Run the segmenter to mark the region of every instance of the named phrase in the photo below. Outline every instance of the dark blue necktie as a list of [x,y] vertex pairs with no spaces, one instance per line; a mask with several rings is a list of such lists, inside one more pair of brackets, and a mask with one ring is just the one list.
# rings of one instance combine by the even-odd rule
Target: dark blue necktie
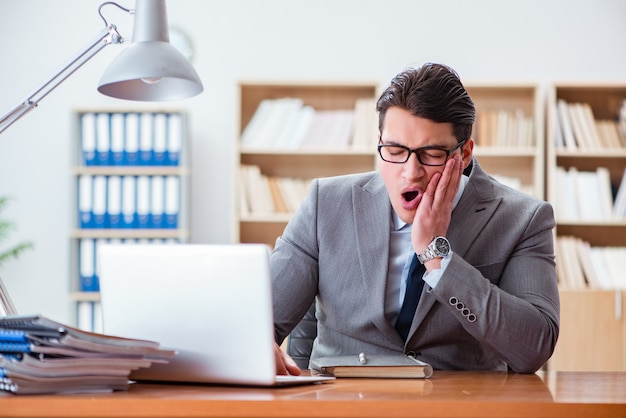
[[414,254],[408,274],[405,296],[395,327],[402,338],[406,341],[413,319],[422,291],[424,284],[422,277],[425,272],[425,268],[423,264],[418,261],[416,253]]

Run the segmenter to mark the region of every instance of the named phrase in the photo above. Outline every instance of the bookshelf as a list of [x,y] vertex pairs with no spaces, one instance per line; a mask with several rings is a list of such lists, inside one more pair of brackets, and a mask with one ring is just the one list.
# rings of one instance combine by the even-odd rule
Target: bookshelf
[[[622,136],[621,142],[612,142],[602,132],[601,123],[608,121],[615,125],[612,129],[619,129],[619,115],[626,99],[626,82],[620,83],[556,83],[548,90],[547,119],[547,197],[554,204],[557,223],[555,233],[557,245],[557,269],[561,294],[561,334],[549,367],[558,370],[626,370],[626,321],[623,314],[623,302],[626,286],[624,273],[626,249],[626,216],[617,214],[607,209],[619,188],[625,174],[626,160],[626,136]],[[598,261],[585,271],[584,254],[606,251],[602,258],[605,271],[598,270]],[[567,250],[567,240],[586,244],[589,251],[575,254]],[[595,179],[596,183],[583,183],[585,178]],[[617,260],[619,272],[611,275]],[[598,176],[598,171],[604,171],[604,177]],[[579,109],[591,110],[591,114],[583,112]],[[604,189],[605,194],[597,194]]]
[[[377,122],[374,102],[378,89],[377,83],[325,82],[315,83],[307,82],[285,83],[239,82],[239,119],[237,129],[236,166],[237,192],[234,197],[238,209],[234,229],[234,241],[264,243],[273,248],[276,239],[282,232],[294,210],[279,211],[275,208],[268,210],[255,210],[251,204],[262,200],[258,187],[244,185],[241,169],[246,166],[257,166],[259,174],[280,180],[295,179],[307,186],[311,178],[322,177],[375,170],[376,164],[375,148]],[[271,141],[261,144],[249,143],[244,140],[246,130],[264,101],[278,101],[286,98],[297,99],[299,107],[311,107],[316,115],[325,112],[353,112],[352,124],[357,125],[357,103],[368,102],[370,106],[369,122],[363,122],[361,130],[366,132],[364,142],[350,141],[344,136],[334,141],[282,146],[272,142],[279,134],[270,134]],[[290,193],[292,199],[300,200],[304,192],[301,187],[298,192]],[[282,115],[280,125],[287,125],[288,117]],[[252,190],[256,194],[250,198]],[[248,205],[244,205],[244,200],[248,200]],[[307,130],[312,131],[311,124]]]
[[128,110],[86,109],[74,111],[74,125],[72,166],[73,228],[70,233],[71,244],[70,249],[71,298],[76,308],[76,326],[89,331],[99,331],[99,284],[97,274],[97,245],[108,242],[135,242],[157,244],[185,242],[188,237],[188,205],[189,171],[187,161],[188,150],[186,112],[180,111],[152,110],[148,111]]
[[477,114],[477,118],[472,135],[476,143],[474,153],[482,167],[490,174],[498,177],[504,182],[510,181],[512,186],[540,199],[545,199],[545,156],[543,92],[538,84],[530,83],[488,84],[466,83],[465,87],[475,103]]
[[[374,127],[370,125],[368,133],[374,131],[372,139],[366,145],[328,146],[291,148],[258,145],[250,146],[246,136],[246,128],[254,123],[254,118],[262,102],[268,99],[299,98],[304,106],[308,105],[318,110],[356,109],[357,99],[370,99],[370,111],[375,109],[374,101],[378,92],[378,83],[353,84],[337,83],[265,83],[243,82],[239,85],[239,110],[240,118],[237,130],[239,134],[236,167],[251,165],[258,166],[263,175],[273,177],[294,177],[307,180],[315,177],[330,176],[376,169],[376,154],[377,116],[374,111]],[[494,117],[490,124],[484,123],[475,153],[484,168],[512,185],[541,199],[545,199],[545,154],[543,101],[539,85],[530,83],[522,84],[475,84],[465,84],[476,105],[479,121],[499,112],[499,124]],[[291,216],[292,211],[251,211],[241,203],[247,198],[241,195],[243,187],[240,182],[235,198],[238,211],[235,228],[235,240],[242,242],[262,242],[272,246]],[[242,176],[237,172],[237,176],[241,181]]]

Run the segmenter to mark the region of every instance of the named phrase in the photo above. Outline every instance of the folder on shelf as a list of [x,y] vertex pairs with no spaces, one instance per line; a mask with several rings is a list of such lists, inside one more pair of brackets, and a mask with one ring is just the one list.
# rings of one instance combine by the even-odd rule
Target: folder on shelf
[[95,245],[95,240],[90,238],[85,238],[80,240],[79,247],[80,290],[86,292],[92,292],[99,291],[99,285],[95,269],[96,265],[95,256],[96,252]]
[[263,126],[267,121],[274,105],[275,101],[271,99],[263,99],[259,104],[254,114],[242,132],[240,140],[242,146],[247,147],[254,147],[259,145],[258,138],[263,129]]
[[153,116],[153,158],[152,165],[166,165],[167,135],[167,115],[164,113],[155,113]]
[[110,124],[111,128],[111,133],[110,156],[111,158],[110,165],[125,165],[125,155],[124,151],[125,145],[125,117],[123,113],[113,113],[111,116],[111,120]]
[[180,179],[176,176],[167,176],[165,179],[165,217],[164,228],[178,228],[179,214],[180,188]]
[[574,135],[573,126],[571,121],[568,107],[568,103],[562,99],[557,100],[557,108],[558,122],[560,126],[563,137],[564,148],[569,151],[576,151],[579,146],[576,139]]
[[94,113],[89,112],[87,113],[83,113],[80,118],[81,128],[81,147],[83,164],[87,166],[97,165],[96,154],[96,117]]
[[154,140],[153,117],[151,113],[142,113],[140,116],[139,141],[139,165],[153,165]]
[[93,228],[106,228],[107,195],[107,181],[106,176],[98,175],[94,176],[93,185],[93,191],[92,224]]
[[125,157],[124,161],[126,165],[134,166],[138,164],[139,157],[138,153],[139,147],[139,113],[128,113],[125,117],[125,143],[124,145]]
[[152,176],[150,183],[150,211],[149,226],[152,228],[163,228],[164,224],[164,176]]
[[121,210],[121,219],[120,228],[135,228],[137,223],[136,200],[136,177],[128,175],[122,177],[121,181],[122,185]]
[[616,218],[622,219],[626,218],[626,169],[625,167],[622,177],[621,181],[617,189],[613,209],[613,213]]
[[176,166],[180,165],[180,157],[182,145],[183,128],[182,123],[182,115],[175,113],[171,113],[168,118],[167,137],[167,141],[166,164],[172,166]]
[[107,113],[98,113],[96,117],[96,155],[97,165],[109,165],[110,161],[110,115]]
[[136,195],[137,201],[136,199],[137,225],[136,223],[137,228],[149,228],[150,204],[151,203],[150,196],[150,177],[141,175],[136,178],[136,188],[137,190]]
[[122,227],[121,214],[121,204],[122,194],[121,185],[121,177],[116,175],[108,176],[107,181],[107,202],[106,223],[106,227],[116,229]]
[[294,136],[294,131],[299,121],[299,116],[303,107],[303,101],[300,99],[290,99],[287,103],[283,110],[282,123],[276,130],[270,143],[268,144],[273,148],[282,148],[292,140]]
[[352,135],[351,144],[354,149],[370,149],[376,146],[378,133],[378,116],[376,110],[376,99],[372,98],[361,98],[356,100],[354,108],[354,121]]
[[93,226],[92,208],[93,198],[93,176],[89,175],[81,175],[78,179],[78,200],[79,222],[79,228],[92,228]]

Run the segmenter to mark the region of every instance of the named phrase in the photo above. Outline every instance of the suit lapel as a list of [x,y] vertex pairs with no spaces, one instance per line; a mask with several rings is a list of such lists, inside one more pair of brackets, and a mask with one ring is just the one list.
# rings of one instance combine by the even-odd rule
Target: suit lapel
[[495,212],[501,201],[501,197],[494,194],[492,181],[475,160],[474,167],[461,199],[453,211],[448,235],[453,251],[459,255],[464,256],[474,241],[476,237]]
[[381,178],[377,176],[362,187],[357,185],[353,186],[352,192],[357,252],[361,269],[361,274],[363,285],[368,297],[368,306],[372,311],[370,317],[374,319],[374,324],[379,330],[393,339],[400,338],[393,326],[385,319],[385,309],[386,277],[388,267],[389,251],[389,245],[388,240],[383,240],[379,238],[391,236],[391,205],[385,188]]
[[[466,254],[478,234],[493,215],[501,201],[501,197],[494,195],[491,180],[474,159],[474,167],[464,191],[462,197],[453,211],[447,237],[451,243],[452,251],[462,257]],[[425,285],[407,341],[409,340],[419,326],[421,326],[424,319],[437,300],[428,294],[428,285]]]

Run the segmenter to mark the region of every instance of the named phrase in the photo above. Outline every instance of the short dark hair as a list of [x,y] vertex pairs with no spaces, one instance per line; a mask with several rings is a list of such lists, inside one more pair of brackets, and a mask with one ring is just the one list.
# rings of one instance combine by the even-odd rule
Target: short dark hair
[[398,74],[391,80],[390,84],[383,92],[377,101],[376,108],[379,113],[379,129],[382,133],[386,112],[389,108],[396,106],[408,111],[413,115],[431,120],[438,123],[452,123],[455,136],[459,142],[471,138],[472,126],[475,120],[475,108],[474,103],[462,84],[458,75],[452,68],[441,64],[427,63],[418,68],[410,68]]

